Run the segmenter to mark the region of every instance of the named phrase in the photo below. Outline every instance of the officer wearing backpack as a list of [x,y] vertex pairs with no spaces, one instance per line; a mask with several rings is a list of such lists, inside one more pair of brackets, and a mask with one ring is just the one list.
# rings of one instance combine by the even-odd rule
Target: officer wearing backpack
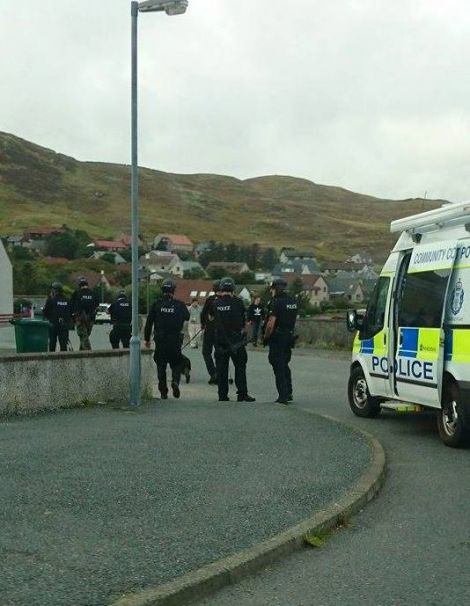
[[180,390],[179,386],[183,362],[181,350],[182,342],[182,333],[184,322],[189,320],[189,311],[183,302],[175,298],[176,285],[170,280],[165,280],[162,285],[162,297],[156,300],[150,308],[144,331],[145,346],[149,349],[152,331],[154,327],[154,334],[155,348],[154,359],[157,366],[158,386],[162,399],[167,399],[168,393],[166,370],[168,364],[171,369],[171,385],[174,398],[180,398]]
[[109,310],[113,327],[109,335],[109,339],[113,349],[119,349],[121,342],[123,348],[129,348],[129,343],[132,332],[131,328],[132,314],[132,309],[131,304],[128,300],[125,291],[120,291],[115,302],[110,305]]
[[88,280],[84,277],[78,278],[78,289],[74,291],[71,301],[72,307],[72,315],[76,324],[77,334],[80,340],[80,350],[91,350],[91,346],[89,338],[94,324],[97,309],[99,304],[97,298],[88,286]]
[[54,282],[51,287],[51,292],[44,306],[43,313],[44,317],[50,322],[49,335],[49,351],[52,352],[56,351],[57,339],[59,341],[60,351],[67,351],[67,346],[69,338],[69,329],[71,322],[71,305],[69,300],[63,293],[63,289],[62,284],[58,282]]
[[232,278],[224,278],[220,281],[219,294],[215,300],[213,306],[215,321],[215,353],[217,373],[219,401],[229,401],[228,392],[229,387],[228,376],[229,362],[231,358],[235,368],[235,382],[237,389],[237,401],[242,402],[252,402],[256,400],[248,394],[246,374],[247,356],[245,345],[246,341],[246,334],[245,330],[246,318],[245,310],[242,300],[234,295],[235,284]]
[[271,294],[273,298],[270,303],[264,338],[264,344],[269,346],[269,361],[273,369],[278,395],[276,402],[287,405],[293,398],[293,392],[291,372],[289,365],[292,349],[295,343],[294,329],[298,312],[298,307],[295,299],[286,293],[287,283],[281,279],[275,279],[271,285]]

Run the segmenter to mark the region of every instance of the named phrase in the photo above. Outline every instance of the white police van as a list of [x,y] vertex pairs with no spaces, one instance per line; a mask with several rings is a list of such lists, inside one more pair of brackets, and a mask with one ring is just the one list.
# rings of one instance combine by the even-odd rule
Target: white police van
[[470,443],[470,202],[444,205],[440,208],[392,222],[391,232],[402,233],[382,270],[364,315],[348,310],[347,323],[349,330],[356,331],[348,390],[349,402],[353,412],[360,417],[376,417],[382,407],[406,410],[437,409],[439,435],[448,446],[459,447]]

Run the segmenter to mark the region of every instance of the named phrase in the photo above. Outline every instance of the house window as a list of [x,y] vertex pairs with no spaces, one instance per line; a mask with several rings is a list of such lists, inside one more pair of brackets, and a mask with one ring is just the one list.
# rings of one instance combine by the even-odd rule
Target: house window
[[197,290],[194,290],[190,292],[190,297],[194,297],[193,298],[197,296]]
[[207,296],[207,291],[201,291],[200,293],[200,297],[204,297],[203,298]]

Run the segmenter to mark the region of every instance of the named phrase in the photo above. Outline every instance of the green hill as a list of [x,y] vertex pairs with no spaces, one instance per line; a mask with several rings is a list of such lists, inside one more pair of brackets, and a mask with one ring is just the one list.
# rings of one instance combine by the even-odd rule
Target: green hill
[[[212,174],[174,174],[140,168],[141,233],[148,240],[159,232],[187,233],[194,241],[205,239],[223,239],[245,244],[254,243],[278,247],[285,245],[314,248],[321,259],[339,259],[358,250],[365,250],[383,257],[395,238],[388,233],[391,220],[435,207],[442,202],[417,199],[399,201],[385,200],[351,192],[342,188],[315,184],[305,179],[283,176],[266,176],[244,180]],[[74,229],[83,229],[96,237],[106,238],[130,232],[130,166],[80,161],[5,133],[0,134],[0,234],[18,233],[30,226],[57,226],[65,224]]]

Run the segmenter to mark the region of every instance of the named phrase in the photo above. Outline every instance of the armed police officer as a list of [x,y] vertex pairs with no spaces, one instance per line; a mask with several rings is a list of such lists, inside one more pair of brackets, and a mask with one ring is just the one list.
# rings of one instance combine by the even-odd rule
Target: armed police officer
[[111,304],[109,308],[109,313],[113,327],[109,335],[109,339],[113,349],[119,349],[121,342],[123,348],[129,348],[129,344],[131,336],[132,309],[131,304],[128,300],[125,291],[121,290],[118,294],[116,301]]
[[298,312],[297,301],[286,293],[287,283],[281,279],[275,279],[271,285],[271,291],[272,299],[270,303],[264,338],[264,343],[269,345],[269,361],[273,369],[278,395],[276,402],[286,404],[293,399],[293,392],[291,372],[289,365],[291,358],[291,352],[295,342],[294,330]]
[[245,346],[246,342],[246,314],[242,300],[234,295],[235,285],[232,278],[223,278],[220,282],[218,295],[214,302],[215,332],[215,353],[217,373],[219,401],[229,401],[228,392],[229,387],[228,378],[229,362],[231,358],[235,368],[235,382],[237,389],[237,401],[242,402],[252,402],[256,400],[248,394],[246,374],[247,355]]
[[88,285],[88,280],[84,277],[78,278],[78,289],[74,291],[71,301],[72,307],[72,314],[76,324],[77,334],[80,340],[80,350],[91,350],[90,337],[95,319],[97,309],[99,304],[97,298]]
[[213,356],[213,352],[215,348],[215,327],[214,304],[216,298],[220,293],[220,280],[215,280],[213,283],[213,287],[214,293],[207,298],[204,304],[201,314],[201,326],[204,332],[203,337],[202,353],[209,376],[209,384],[213,385],[217,385],[217,378],[216,365]]
[[68,298],[64,294],[61,282],[54,282],[51,287],[51,292],[44,306],[43,313],[44,317],[50,322],[49,335],[49,351],[52,352],[56,351],[57,339],[59,341],[60,351],[67,351],[67,346],[69,339],[69,330],[71,322],[71,304]]
[[189,320],[189,311],[183,302],[175,298],[176,285],[170,280],[165,280],[162,285],[162,297],[156,300],[151,307],[147,319],[144,331],[145,346],[150,347],[151,332],[154,326],[154,334],[155,348],[154,359],[157,366],[158,386],[162,399],[167,399],[168,393],[166,370],[168,363],[171,369],[171,385],[174,398],[180,398],[180,390],[179,385],[183,361],[181,352],[182,340],[182,333],[184,322]]

